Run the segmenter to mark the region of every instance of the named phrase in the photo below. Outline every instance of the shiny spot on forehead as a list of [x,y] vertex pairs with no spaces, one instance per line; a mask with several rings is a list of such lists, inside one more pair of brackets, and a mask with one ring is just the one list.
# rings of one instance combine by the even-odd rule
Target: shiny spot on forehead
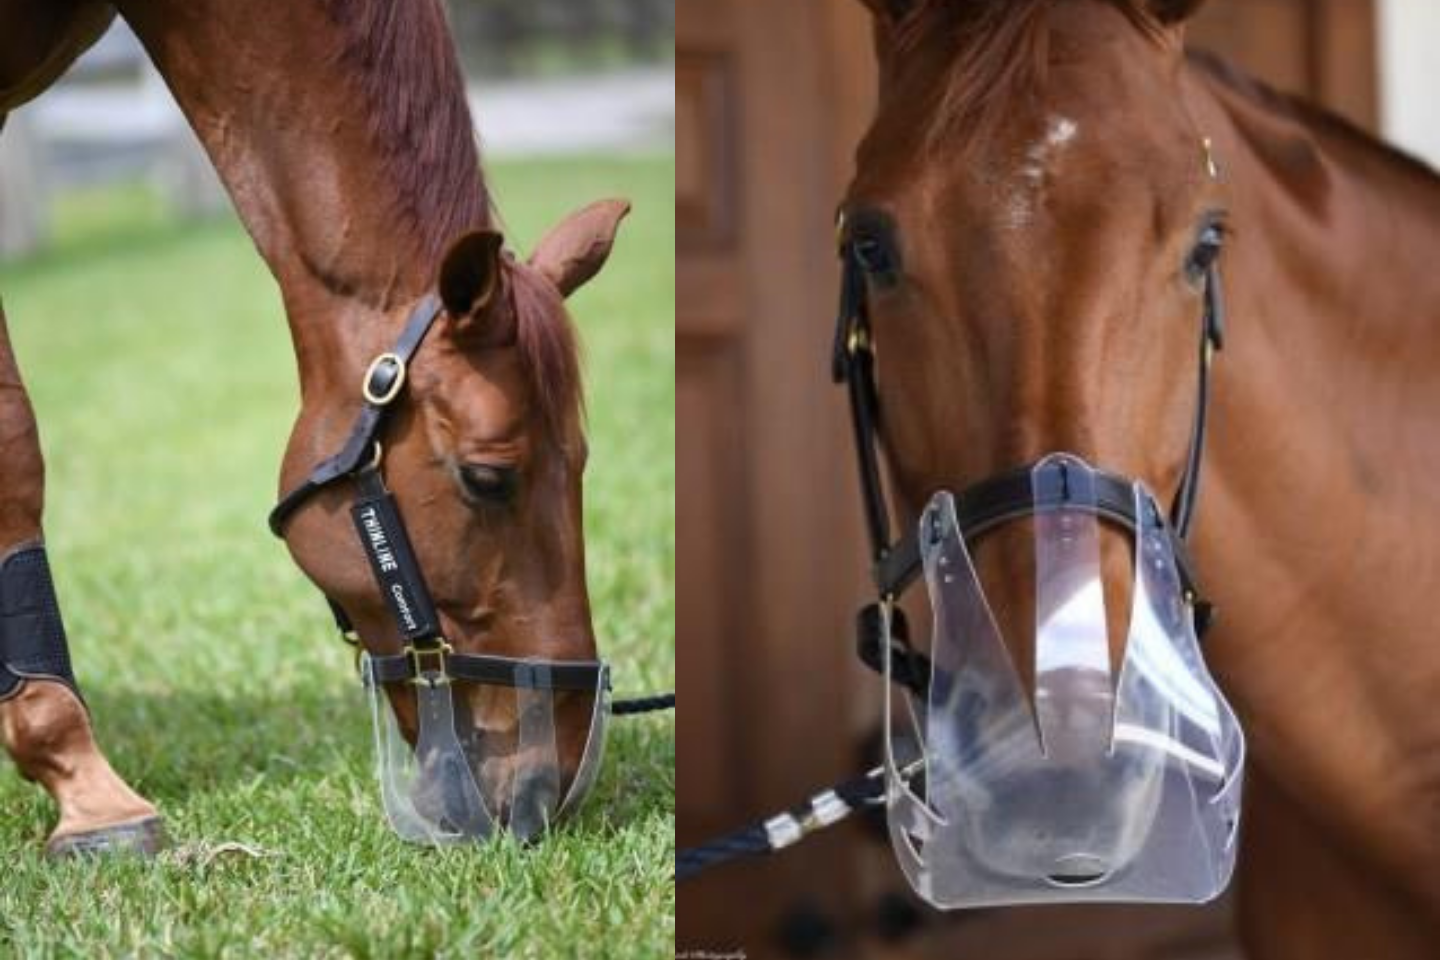
[[1079,130],[1078,124],[1070,118],[1056,115],[1049,118],[1044,135],[1028,147],[1007,199],[1005,214],[1005,225],[1013,229],[1022,229],[1030,223],[1050,173],[1050,166],[1064,149],[1077,137]]
[[1074,138],[1078,131],[1078,125],[1074,120],[1064,117],[1053,117],[1046,138],[1046,143],[1053,148],[1062,146]]

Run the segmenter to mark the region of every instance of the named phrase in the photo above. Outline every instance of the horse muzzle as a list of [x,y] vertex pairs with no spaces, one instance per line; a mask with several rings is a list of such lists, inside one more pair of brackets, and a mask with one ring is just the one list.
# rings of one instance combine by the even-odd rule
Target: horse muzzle
[[[1030,467],[1028,503],[1012,495],[1005,510],[996,487],[936,495],[922,514],[917,541],[933,617],[928,688],[906,700],[923,750],[923,782],[895,760],[888,701],[886,715],[887,809],[891,838],[902,869],[920,895],[942,908],[1086,900],[1204,902],[1220,894],[1234,869],[1245,742],[1237,719],[1204,665],[1195,631],[1195,614],[1177,562],[1178,543],[1145,485],[1093,469],[1077,456],[1051,454]],[[1003,641],[968,550],[974,540],[1010,519],[1032,520],[1035,564],[1035,622],[1032,640],[1035,668],[1032,689],[1026,689]],[[1124,527],[1134,536],[1134,573],[1128,631],[1118,674],[1113,674],[1099,540],[1102,521]],[[894,684],[893,643],[883,645],[887,702]]]
[[[410,842],[433,845],[486,841],[503,830],[522,840],[536,839],[585,798],[599,771],[609,713],[609,672],[606,664],[526,660],[468,655],[447,661],[412,663],[408,670],[396,671],[391,665],[401,658],[362,657],[362,674],[371,709],[381,795],[388,822],[397,835]],[[578,763],[568,777],[557,735],[557,694],[580,698],[588,705],[589,725]],[[414,723],[409,738],[402,731],[386,688],[404,685],[399,697],[414,697]],[[486,726],[478,729],[467,705],[481,696],[486,704]]]

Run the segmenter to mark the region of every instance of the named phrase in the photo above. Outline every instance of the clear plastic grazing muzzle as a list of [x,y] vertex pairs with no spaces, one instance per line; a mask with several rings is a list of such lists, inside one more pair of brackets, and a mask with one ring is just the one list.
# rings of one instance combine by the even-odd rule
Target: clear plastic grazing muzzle
[[[402,733],[383,685],[375,681],[370,658],[362,655],[362,674],[371,709],[382,801],[391,828],[406,842],[436,845],[484,841],[504,829],[521,839],[533,839],[582,801],[594,783],[600,765],[609,715],[608,668],[601,668],[594,692],[551,690],[546,662],[520,660],[505,683],[473,683],[428,672],[402,687],[400,696],[415,696],[416,735],[413,746]],[[556,714],[558,698],[581,698],[589,712],[589,727],[574,775],[567,777],[557,737]],[[484,697],[484,726],[478,725],[469,709],[472,699]]]
[[890,644],[885,644],[887,812],[892,842],[905,875],[920,895],[940,908],[1064,901],[1204,902],[1223,892],[1233,871],[1245,746],[1239,722],[1205,668],[1165,523],[1150,494],[1137,482],[1134,580],[1128,637],[1118,679],[1111,674],[1093,470],[1077,457],[1060,453],[1041,460],[1032,471],[1036,588],[1034,691],[1025,691],[983,593],[949,493],[936,494],[920,519],[921,556],[934,617],[928,702],[907,702],[924,747],[924,781],[906,776],[895,760],[890,728]]

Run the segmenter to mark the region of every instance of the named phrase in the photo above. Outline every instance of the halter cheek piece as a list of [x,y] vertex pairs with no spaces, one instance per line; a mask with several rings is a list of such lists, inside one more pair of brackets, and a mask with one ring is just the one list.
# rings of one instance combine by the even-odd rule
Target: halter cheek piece
[[[395,403],[404,395],[409,365],[443,309],[438,298],[430,294],[415,307],[393,349],[374,358],[362,383],[363,406],[340,451],[318,464],[302,482],[282,497],[269,516],[270,530],[281,539],[292,515],[317,493],[342,483],[352,484],[356,493],[350,514],[376,583],[406,648],[399,654],[370,656],[370,677],[384,685],[408,682],[443,683],[452,679],[504,686],[593,693],[609,679],[604,664],[598,661],[549,662],[544,670],[526,670],[526,661],[506,657],[455,652],[444,637],[441,622],[397,504],[381,475],[383,450],[380,439]],[[353,624],[339,603],[326,596],[338,627],[348,642],[359,643]]]
[[[872,577],[882,603],[889,606],[919,577],[921,566],[918,532],[912,527],[897,541],[893,541],[879,462],[880,415],[864,268],[850,239],[844,233],[842,218],[840,249],[842,268],[840,302],[832,351],[832,380],[848,389],[864,514],[872,552]],[[1224,343],[1224,315],[1218,268],[1211,264],[1204,275],[1203,308],[1198,355],[1199,370],[1195,411],[1183,474],[1167,520],[1154,502],[1148,504],[1149,517],[1137,517],[1132,481],[1115,473],[1095,471],[1095,512],[1098,517],[1134,533],[1143,525],[1160,525],[1172,544],[1185,597],[1192,608],[1197,636],[1202,636],[1213,619],[1213,606],[1201,597],[1185,543],[1194,516],[1203,456],[1209,400],[1209,376],[1214,354]],[[958,521],[967,541],[974,541],[1005,522],[1036,513],[1031,464],[981,480],[957,495]],[[862,608],[857,623],[859,656],[866,665],[880,672],[888,633],[894,679],[923,696],[928,688],[930,665],[926,657],[908,646],[908,626],[899,607],[890,611],[888,631],[879,603]]]

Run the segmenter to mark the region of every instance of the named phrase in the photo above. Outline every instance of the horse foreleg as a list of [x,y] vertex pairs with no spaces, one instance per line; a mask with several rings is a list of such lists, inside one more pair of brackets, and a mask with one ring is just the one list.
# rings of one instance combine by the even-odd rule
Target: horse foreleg
[[44,489],[44,468],[34,415],[10,346],[3,312],[0,308],[0,739],[24,776],[41,784],[57,802],[60,816],[46,846],[52,854],[117,850],[153,851],[163,843],[163,825],[153,805],[138,795],[115,773],[95,742],[87,709],[72,684],[64,636],[44,554],[41,529]]
[[1248,956],[1254,960],[1309,960],[1313,958],[1364,958],[1368,960],[1431,960],[1440,942],[1440,921],[1403,891],[1393,888],[1380,873],[1345,849],[1315,823],[1303,803],[1297,803],[1253,767],[1247,778],[1239,882],[1239,926]]

